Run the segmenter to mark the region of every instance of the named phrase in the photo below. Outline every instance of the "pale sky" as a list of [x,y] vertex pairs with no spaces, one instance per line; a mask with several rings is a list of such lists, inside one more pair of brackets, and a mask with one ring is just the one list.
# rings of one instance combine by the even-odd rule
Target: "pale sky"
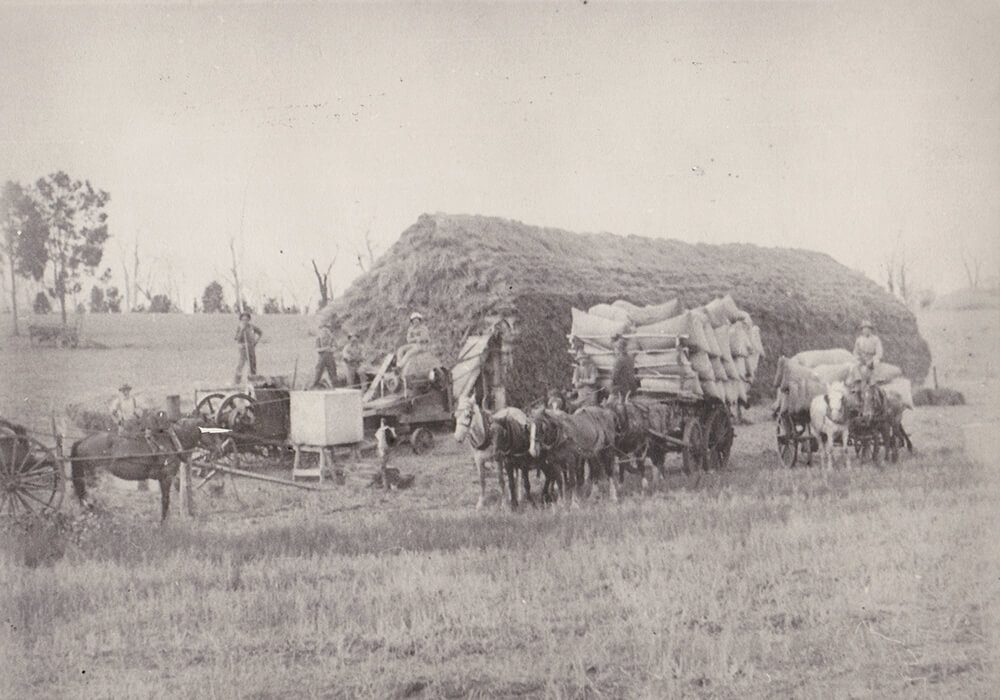
[[0,8],[1,178],[27,183],[60,169],[112,193],[106,262],[120,278],[120,247],[137,236],[163,287],[169,270],[186,309],[212,278],[226,283],[230,238],[235,238],[249,289],[316,306],[310,258],[324,265],[341,249],[334,273],[338,293],[360,272],[352,256],[367,230],[381,252],[424,212],[491,215],[575,231],[810,248],[883,281],[877,270],[896,248],[911,262],[911,283],[945,292],[965,285],[960,251],[985,260],[983,276],[998,276],[1000,264],[1000,3],[980,3],[511,3],[291,5],[11,6]]

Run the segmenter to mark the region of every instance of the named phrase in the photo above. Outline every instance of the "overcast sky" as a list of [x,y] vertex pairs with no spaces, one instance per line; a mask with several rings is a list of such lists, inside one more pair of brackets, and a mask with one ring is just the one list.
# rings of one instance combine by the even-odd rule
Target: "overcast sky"
[[382,251],[423,212],[485,214],[571,230],[816,249],[874,276],[895,248],[906,253],[914,283],[946,291],[965,285],[961,251],[985,261],[983,275],[997,276],[1000,261],[1000,3],[606,3],[524,3],[273,5],[4,7],[0,9],[1,177],[26,183],[59,169],[111,192],[111,233],[105,260],[120,275],[120,247],[137,236],[147,261],[155,257],[161,285],[170,270],[187,307],[210,280],[227,275],[230,238],[235,239],[250,288],[315,305],[310,259],[323,263],[340,250],[334,273],[338,293],[360,272],[352,256],[366,232]]

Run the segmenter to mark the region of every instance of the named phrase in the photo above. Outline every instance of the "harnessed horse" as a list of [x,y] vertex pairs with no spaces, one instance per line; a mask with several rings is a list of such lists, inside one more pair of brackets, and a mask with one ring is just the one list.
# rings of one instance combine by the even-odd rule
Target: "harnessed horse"
[[850,424],[846,403],[847,399],[847,391],[843,382],[835,382],[827,385],[827,391],[822,395],[813,398],[810,405],[810,422],[821,448],[821,463],[824,468],[833,466],[832,445],[835,435],[842,434],[845,465],[849,469],[851,464],[848,447]]
[[[534,457],[542,459],[560,468],[560,486],[564,489],[567,484],[573,494],[581,489],[585,478],[585,465],[590,465],[595,476],[611,475],[610,461],[614,447],[615,437],[615,419],[613,411],[602,407],[587,406],[579,409],[572,415],[546,409],[537,410],[531,419],[529,453]],[[613,478],[609,478],[609,490],[612,499],[617,501],[617,490]]]
[[170,425],[165,425],[159,420],[148,438],[139,432],[117,434],[108,432],[96,433],[73,443],[70,454],[74,492],[84,507],[91,507],[86,498],[86,476],[97,468],[102,468],[121,479],[132,481],[157,480],[160,486],[161,498],[161,520],[165,520],[168,514],[171,485],[180,463],[180,458],[200,443],[201,436],[200,418],[184,418]]
[[[651,454],[652,443],[650,433],[650,407],[626,397],[621,398],[619,394],[618,400],[609,400],[605,407],[611,409],[615,415],[615,458],[618,468],[617,476],[620,483],[624,481],[624,473],[626,469],[633,473],[642,474],[644,489],[648,482],[645,475],[645,465],[647,456]],[[664,460],[661,459],[656,467],[662,472]]]
[[[861,409],[860,420],[870,431],[880,439],[881,445],[885,445],[885,456],[894,462],[898,461],[898,451],[899,445],[895,434],[899,434],[912,451],[912,445],[901,424],[901,418],[904,406],[891,399],[881,387],[875,384],[865,384],[861,390]],[[876,443],[871,450],[875,464],[880,464],[881,458],[879,451],[880,444]]]

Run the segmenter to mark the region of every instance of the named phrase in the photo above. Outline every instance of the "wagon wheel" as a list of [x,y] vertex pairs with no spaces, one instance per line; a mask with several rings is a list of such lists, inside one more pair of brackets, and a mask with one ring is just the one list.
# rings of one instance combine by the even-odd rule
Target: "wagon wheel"
[[682,468],[684,473],[688,475],[697,470],[705,468],[706,464],[705,435],[700,421],[695,415],[686,421],[683,433],[683,439],[686,444],[682,451]]
[[779,415],[776,426],[776,431],[777,449],[779,457],[785,466],[791,468],[796,464],[798,453],[798,442],[796,429],[790,416],[786,412]]
[[52,451],[37,441],[24,435],[9,434],[5,430],[0,436],[0,514],[11,516],[53,512],[59,509],[64,494],[63,473],[61,464]]
[[214,392],[205,396],[199,400],[196,406],[196,414],[206,423],[214,422],[219,408],[223,399],[226,397],[224,393]]
[[426,428],[421,427],[414,430],[410,438],[411,446],[415,454],[420,455],[432,449],[434,442],[433,434]]
[[252,430],[256,421],[256,403],[252,397],[244,393],[235,393],[226,397],[219,406],[215,415],[215,421],[221,427],[228,428],[237,432],[248,432]]
[[240,468],[240,455],[234,440],[229,436],[212,444],[205,455],[203,460],[199,460],[198,471],[198,476],[202,477],[202,481],[195,486],[197,490],[214,477],[221,488],[223,473],[216,471],[216,467],[223,467]]
[[709,421],[706,439],[707,459],[707,469],[722,469],[726,467],[730,454],[734,436],[730,413],[721,406],[715,409],[711,415]]

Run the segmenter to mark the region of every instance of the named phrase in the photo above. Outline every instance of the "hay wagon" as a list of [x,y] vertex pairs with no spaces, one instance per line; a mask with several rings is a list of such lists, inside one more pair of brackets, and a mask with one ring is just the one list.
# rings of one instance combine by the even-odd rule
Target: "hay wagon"
[[22,514],[48,514],[59,510],[65,490],[65,480],[61,447],[57,439],[56,448],[50,448],[31,436],[23,427],[0,419],[0,515],[16,517]]

